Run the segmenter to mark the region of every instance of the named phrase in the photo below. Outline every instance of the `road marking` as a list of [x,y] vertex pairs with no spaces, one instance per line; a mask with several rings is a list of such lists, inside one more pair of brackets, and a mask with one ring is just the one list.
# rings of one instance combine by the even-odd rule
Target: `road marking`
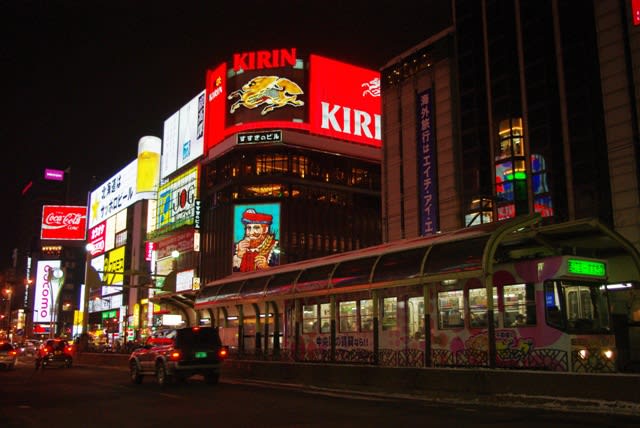
[[181,396],[173,394],[161,393],[157,394],[166,397],[168,397],[174,399],[182,398]]

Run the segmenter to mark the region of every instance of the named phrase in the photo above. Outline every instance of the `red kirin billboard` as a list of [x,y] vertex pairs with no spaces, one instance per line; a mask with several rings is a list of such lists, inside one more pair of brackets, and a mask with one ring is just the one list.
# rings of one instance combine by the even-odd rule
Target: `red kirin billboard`
[[[330,137],[334,139],[381,148],[381,119],[380,72],[363,68],[315,55],[305,55],[295,48],[286,48],[234,54],[232,62],[224,63],[207,72],[206,89],[205,152],[219,143],[225,138],[242,131],[269,129],[294,129]],[[331,149],[338,151],[340,142],[336,141],[337,146]]]

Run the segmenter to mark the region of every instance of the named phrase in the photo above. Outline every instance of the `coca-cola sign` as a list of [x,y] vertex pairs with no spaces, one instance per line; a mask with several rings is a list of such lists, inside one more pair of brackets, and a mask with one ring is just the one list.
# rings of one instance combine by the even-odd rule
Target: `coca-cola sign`
[[41,229],[41,239],[46,240],[85,240],[87,220],[87,208],[84,206],[70,206],[44,205],[43,209]]

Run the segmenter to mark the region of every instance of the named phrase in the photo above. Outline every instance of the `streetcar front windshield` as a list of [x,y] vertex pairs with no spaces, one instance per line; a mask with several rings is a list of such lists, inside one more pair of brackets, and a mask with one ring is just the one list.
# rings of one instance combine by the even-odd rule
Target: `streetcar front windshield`
[[562,330],[570,332],[585,333],[610,332],[610,317],[607,291],[604,284],[574,281],[556,281],[545,282],[545,312],[547,324]]

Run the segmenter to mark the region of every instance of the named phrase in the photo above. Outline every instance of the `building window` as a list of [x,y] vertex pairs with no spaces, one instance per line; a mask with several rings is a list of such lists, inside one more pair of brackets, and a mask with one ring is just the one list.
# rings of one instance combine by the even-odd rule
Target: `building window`
[[494,222],[493,221],[493,199],[486,197],[479,197],[473,199],[470,204],[467,213],[465,216],[465,227]]

